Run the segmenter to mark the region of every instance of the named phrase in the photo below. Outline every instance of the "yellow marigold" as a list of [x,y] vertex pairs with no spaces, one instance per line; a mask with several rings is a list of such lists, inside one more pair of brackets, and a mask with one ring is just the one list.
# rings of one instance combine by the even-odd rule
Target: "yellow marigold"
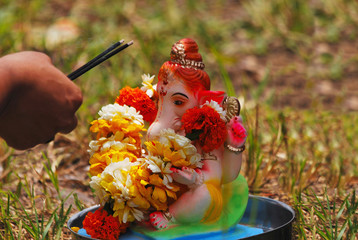
[[122,161],[123,159],[128,158],[131,162],[135,162],[141,153],[141,149],[134,144],[137,142],[130,137],[126,137],[123,132],[118,132],[115,134],[108,138],[99,138],[101,139],[91,141],[89,145],[90,147],[89,154],[90,152],[90,158],[89,163],[91,164],[90,169],[90,173],[92,176],[101,173],[110,163]]
[[149,155],[154,156],[160,156],[164,162],[170,162],[174,166],[180,168],[184,166],[194,168],[202,166],[201,158],[194,145],[192,145],[190,140],[183,136],[177,134],[171,129],[167,129],[161,131],[159,140],[145,142]]
[[140,132],[145,131],[144,126],[145,125],[139,125],[125,119],[124,119],[120,116],[116,116],[110,121],[111,120],[100,119],[92,121],[91,124],[90,131],[98,134],[96,135],[97,140],[104,137],[105,138],[109,137],[112,135],[117,134],[115,133],[120,132],[123,134],[123,138],[130,137],[131,141],[137,145],[138,147],[141,144],[140,139],[142,136]]
[[136,185],[133,185],[129,187],[129,194],[131,197],[125,201],[115,201],[114,204],[113,209],[114,213],[114,217],[118,216],[122,223],[123,222],[132,222],[136,220],[140,220],[144,218],[144,212],[149,209],[151,205],[150,205],[149,201],[140,194],[138,189]]
[[143,197],[139,194],[139,191],[133,183],[131,175],[129,173],[131,168],[139,164],[139,162],[133,163],[127,158],[119,162],[111,163],[106,167],[102,173],[91,178],[90,186],[94,189],[97,197],[102,205],[106,202],[113,201],[113,205],[114,217],[119,217],[120,222],[131,222],[135,220],[140,221],[144,219],[144,212],[150,207],[150,203]]
[[[102,107],[98,114],[100,115],[99,119],[92,121],[90,129],[91,132],[98,133],[96,138],[99,142],[96,144],[99,145],[105,141],[104,139],[101,143],[100,139],[109,138],[114,135],[116,138],[111,140],[119,141],[123,143],[127,143],[132,144],[136,147],[137,153],[138,158],[140,155],[142,131],[145,131],[144,126],[143,116],[138,113],[135,108],[131,107],[125,105],[123,106],[116,104],[109,104],[109,105]],[[97,151],[96,149],[93,151]]]
[[132,162],[136,162],[137,156],[130,152],[126,151],[121,151],[110,149],[110,150],[93,154],[89,161],[90,165],[90,168],[89,173],[93,176],[94,176],[103,172],[103,171],[110,163],[114,162],[118,162],[123,160],[127,158]]
[[180,191],[180,187],[174,184],[170,184],[170,189],[165,185],[163,183],[163,179],[157,174],[153,174],[149,169],[145,167],[145,164],[140,166],[135,166],[131,168],[130,174],[132,177],[133,184],[136,186],[139,192],[143,198],[150,202],[151,206],[160,211],[164,211],[168,209],[168,198],[175,200],[177,199],[176,192]]

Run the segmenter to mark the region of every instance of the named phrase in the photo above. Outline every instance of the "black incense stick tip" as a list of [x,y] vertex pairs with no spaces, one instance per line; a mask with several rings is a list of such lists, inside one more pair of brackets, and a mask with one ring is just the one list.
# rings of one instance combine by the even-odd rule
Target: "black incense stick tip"
[[110,47],[100,54],[78,69],[68,75],[68,79],[74,80],[91,69],[109,58],[133,44],[133,40],[120,47],[119,47],[124,41],[125,40],[121,40],[111,45]]

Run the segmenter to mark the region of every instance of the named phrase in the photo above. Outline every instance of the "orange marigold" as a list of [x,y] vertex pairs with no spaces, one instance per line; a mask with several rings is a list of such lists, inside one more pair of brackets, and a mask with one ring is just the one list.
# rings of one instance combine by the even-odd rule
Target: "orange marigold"
[[83,227],[89,235],[93,238],[108,240],[117,240],[120,234],[125,232],[129,225],[128,223],[120,223],[118,219],[107,213],[103,208],[98,208],[94,213],[90,212],[88,213],[83,221]]
[[116,99],[115,102],[119,104],[120,105],[125,105],[133,107],[142,115],[144,120],[150,123],[152,123],[155,119],[157,113],[157,109],[155,103],[151,99],[145,92],[138,88],[138,87],[133,89],[133,88],[127,86],[119,91],[119,95]]
[[199,144],[204,152],[209,152],[222,146],[225,140],[227,135],[227,131],[225,122],[221,118],[218,112],[210,106],[205,105],[200,108],[196,107],[187,110],[184,114],[181,120],[183,124],[182,128],[186,131],[186,137],[192,140],[197,140]]

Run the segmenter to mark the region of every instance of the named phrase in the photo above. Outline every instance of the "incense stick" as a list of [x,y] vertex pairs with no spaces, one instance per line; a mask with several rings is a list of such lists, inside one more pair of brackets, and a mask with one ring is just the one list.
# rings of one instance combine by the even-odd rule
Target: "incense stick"
[[76,70],[71,73],[66,77],[71,78],[69,79],[73,80],[77,77],[75,77],[78,73],[82,71],[86,68],[92,64],[100,58],[116,48],[121,45],[124,41],[124,39],[113,44],[107,49],[105,51],[98,55],[94,58]]
[[68,78],[72,80],[73,81],[74,80],[88,71],[114,55],[118,53],[133,44],[133,40],[120,47],[119,46],[125,41],[123,40],[120,41],[112,45],[107,49],[105,51],[98,55],[87,63],[82,66],[68,75]]

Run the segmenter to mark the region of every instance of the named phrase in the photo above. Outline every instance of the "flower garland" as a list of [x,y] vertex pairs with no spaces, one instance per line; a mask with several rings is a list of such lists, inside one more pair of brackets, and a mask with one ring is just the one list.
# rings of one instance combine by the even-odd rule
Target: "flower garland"
[[100,118],[91,123],[90,131],[98,134],[97,135],[96,140],[91,141],[89,145],[90,147],[89,153],[90,153],[90,173],[93,177],[99,174],[112,162],[117,162],[127,158],[131,159],[132,162],[141,155],[141,139],[142,135],[141,132],[145,131],[144,126],[143,118],[134,108],[125,105],[121,106],[116,103],[102,107],[102,108],[99,112]]
[[214,101],[206,102],[206,103],[199,107],[195,107],[186,111],[183,116],[181,120],[183,124],[182,128],[184,129],[187,137],[192,140],[197,140],[199,145],[204,152],[210,152],[222,146],[226,139],[227,133],[226,124],[224,120],[225,116],[225,111],[220,107],[218,103]]

